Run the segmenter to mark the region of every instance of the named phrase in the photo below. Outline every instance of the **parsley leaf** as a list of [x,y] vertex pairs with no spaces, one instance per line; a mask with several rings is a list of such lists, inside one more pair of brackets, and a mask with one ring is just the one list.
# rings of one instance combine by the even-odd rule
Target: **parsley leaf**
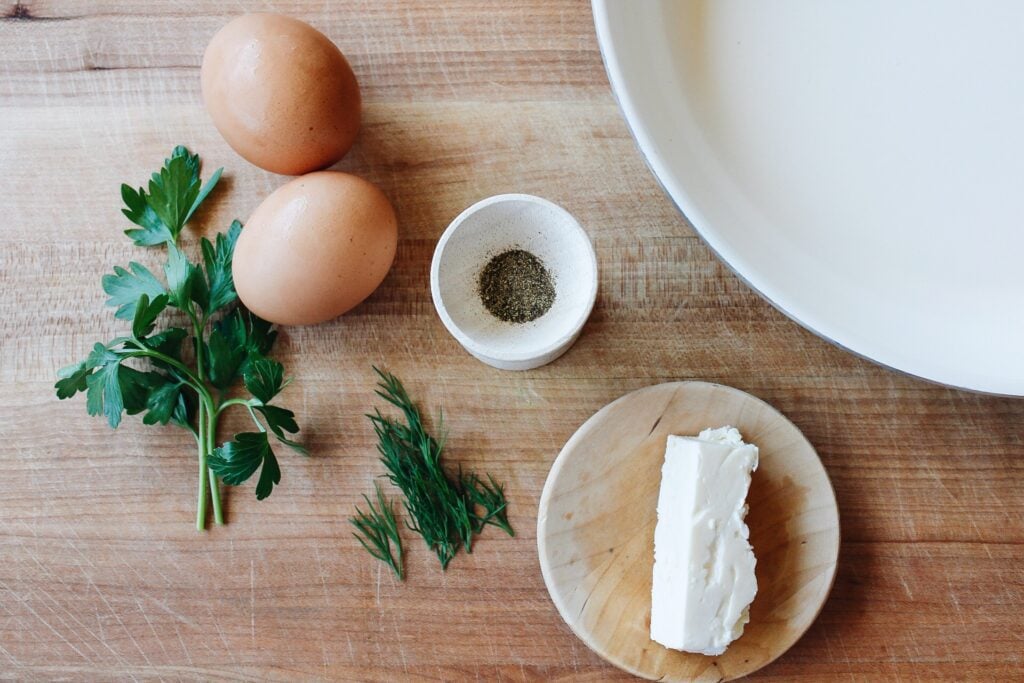
[[[158,353],[178,361],[182,361],[181,350],[182,341],[189,335],[185,329],[175,327],[170,327],[140,341],[147,347]],[[188,382],[187,378],[181,374],[179,369],[161,359],[154,358],[150,360],[155,367],[160,368],[179,381]]]
[[191,155],[186,148],[179,146],[174,149],[170,158],[166,160],[162,169],[153,175],[149,183],[149,196],[146,201],[162,222],[176,239],[185,223],[219,179],[221,173],[217,171],[202,191],[201,197],[198,155]]
[[190,155],[185,148],[179,146],[173,150],[171,158],[166,160],[163,168],[152,176],[149,185],[149,204],[162,222],[176,238],[180,232],[186,217],[199,194],[199,169],[198,158]]
[[254,406],[254,409],[263,414],[267,421],[268,426],[275,435],[283,438],[284,432],[293,433],[297,433],[299,428],[293,411],[278,406],[268,405]]
[[192,266],[192,277],[190,293],[192,301],[205,311],[209,312],[209,291],[207,283],[201,271],[197,266]]
[[272,329],[272,324],[241,308],[235,308],[218,322],[214,327],[231,345],[245,348],[247,356],[266,356],[272,348],[278,333]]
[[182,310],[189,310],[192,293],[192,285],[195,274],[195,267],[183,252],[173,244],[168,244],[168,260],[164,268],[171,303]]
[[236,220],[232,224],[227,234],[218,234],[213,244],[204,237],[201,241],[201,246],[209,290],[207,312],[211,314],[235,301],[237,297],[233,282],[232,271],[232,259],[234,247],[243,226]]
[[111,297],[107,300],[106,305],[117,307],[115,318],[123,320],[131,320],[135,317],[137,304],[141,295],[146,294],[151,301],[162,295],[166,294],[166,289],[153,273],[144,266],[135,262],[130,262],[128,271],[118,266],[114,266],[114,274],[104,275],[102,279],[102,289]]
[[185,329],[177,327],[171,327],[154,334],[143,341],[147,347],[164,355],[169,356],[177,360],[181,360],[181,343],[189,335]]
[[256,488],[257,499],[262,500],[271,494],[274,485],[280,483],[281,475],[277,460],[270,446],[266,432],[249,432],[235,435],[235,439],[214,450],[207,460],[209,468],[228,485],[237,485],[247,480],[262,466],[262,470]]
[[214,324],[209,337],[207,363],[211,368],[216,365],[211,371],[211,381],[219,388],[223,389],[229,387],[239,375],[245,372],[253,360],[264,357],[271,349],[278,333],[272,329],[272,324],[237,306]]
[[133,335],[141,339],[153,331],[155,320],[166,307],[168,303],[168,296],[165,294],[158,295],[150,301],[149,295],[143,293],[140,297],[136,306],[133,322]]
[[246,350],[244,346],[234,344],[219,328],[214,327],[208,338],[205,350],[207,369],[211,385],[219,389],[224,390],[231,386],[237,377],[246,358]]
[[184,221],[188,221],[213,189],[219,181],[223,172],[223,168],[219,168],[214,171],[210,178],[200,191],[186,215]]
[[258,357],[251,358],[244,371],[243,377],[246,388],[251,394],[265,404],[270,402],[280,391],[283,385],[283,379],[284,369],[281,363],[258,355]]
[[190,431],[198,438],[199,434],[194,426],[194,420],[199,408],[199,400],[195,393],[183,391],[179,394],[179,398],[176,406],[172,412],[171,421],[175,424]]
[[146,410],[150,394],[155,388],[163,385],[168,380],[165,376],[156,372],[143,372],[121,364],[118,373],[118,380],[125,412],[131,416]]
[[122,418],[122,413],[135,414],[145,409],[150,393],[153,388],[166,381],[161,373],[140,371],[122,364],[129,356],[123,351],[113,348],[123,340],[116,339],[107,345],[96,344],[86,361],[73,369],[71,377],[83,378],[83,370],[91,372],[85,376],[87,411],[90,415],[104,415],[112,428],[117,428]]
[[91,415],[104,415],[112,428],[116,428],[120,423],[124,405],[118,375],[120,367],[118,361],[102,366],[93,373],[87,377],[87,389],[86,400],[87,412]]
[[119,363],[122,359],[122,355],[114,348],[120,343],[121,339],[116,339],[106,344],[95,343],[92,351],[85,362],[87,368],[97,368],[112,363]]
[[223,169],[216,170],[208,182],[201,187],[199,174],[200,164],[198,155],[192,154],[182,145],[173,149],[170,158],[166,159],[161,170],[153,174],[148,185],[148,193],[144,188],[135,189],[127,185],[122,185],[121,194],[126,207],[121,212],[141,229],[128,229],[126,233],[137,246],[153,246],[165,243],[174,245],[184,225],[192,216],[220,179]]
[[151,391],[146,402],[147,413],[143,418],[143,422],[148,425],[157,424],[167,424],[174,416],[179,407],[185,409],[182,391],[183,383],[178,381],[168,378],[165,382]]
[[[86,390],[87,412],[91,415],[104,415],[112,428],[116,428],[120,423],[125,407],[124,395],[122,390],[121,371],[122,354],[106,345],[97,343],[84,365],[95,369],[86,379]],[[131,405],[135,407],[137,395],[135,378],[126,372],[126,382],[129,386]]]
[[288,438],[284,432],[295,434],[299,431],[299,426],[295,420],[293,411],[276,406],[268,405],[254,406],[254,409],[262,414],[266,420],[268,427],[278,440],[302,455],[309,455],[308,449],[302,445]]
[[[217,168],[205,185],[203,185],[186,214],[182,222],[187,222],[218,183],[223,172],[223,168]],[[199,158],[197,154],[192,156],[195,169],[194,173],[197,180],[199,176]],[[179,146],[175,150],[183,150],[186,154],[188,153],[186,148]]]
[[78,393],[87,390],[87,380],[92,371],[92,367],[87,367],[86,360],[66,366],[58,371],[58,380],[55,385],[56,392],[59,399],[63,400],[72,397]]
[[142,228],[125,230],[125,234],[138,246],[155,246],[160,244],[173,242],[175,238],[147,202],[147,195],[143,188],[136,189],[124,183],[121,187],[122,198],[127,208],[122,209],[122,213],[131,221]]

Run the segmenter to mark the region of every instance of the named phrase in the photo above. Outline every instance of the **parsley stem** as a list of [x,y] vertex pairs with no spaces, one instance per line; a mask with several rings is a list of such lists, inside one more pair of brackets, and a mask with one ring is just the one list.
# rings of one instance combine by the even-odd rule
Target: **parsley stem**
[[[197,351],[195,355],[197,385],[202,387],[206,392],[200,411],[200,419],[205,419],[205,429],[200,438],[200,495],[205,509],[205,486],[208,479],[215,525],[224,525],[219,487],[215,474],[207,467],[207,458],[212,454],[215,447],[217,419],[220,408],[216,408],[212,396],[206,386],[206,374],[204,366],[204,354],[202,350],[206,348],[203,333],[208,320],[204,311],[201,321],[191,309],[187,311],[192,323]],[[197,519],[197,525],[206,523],[204,518],[201,522]]]
[[211,469],[207,468],[207,472],[209,481],[214,519],[216,525],[221,526],[225,524],[221,503],[218,481],[215,474]]
[[193,330],[196,341],[196,347],[197,351],[195,355],[195,361],[197,370],[196,374],[199,380],[205,383],[206,378],[204,368],[204,355],[201,350],[205,348],[203,337],[203,329],[206,323],[204,319],[202,326],[192,311],[188,311],[188,313],[193,325]]
[[252,405],[252,399],[235,398],[227,400],[220,404],[216,412],[219,415],[222,411],[231,406],[237,405],[250,406]]
[[207,412],[204,404],[200,409],[197,417],[199,428],[198,450],[199,480],[197,506],[196,527],[199,532],[205,530],[205,526],[207,499],[206,493],[207,473]]
[[252,407],[252,404],[246,403],[246,406],[251,417],[257,427],[260,431],[265,433],[266,429],[257,417],[255,412]]
[[[217,478],[213,471],[207,468],[207,474],[209,481],[214,520],[216,525],[221,525],[225,524],[222,510],[220,494]],[[217,420],[218,410],[213,410],[212,404],[205,407],[208,412],[206,436],[206,452],[208,456],[213,453],[215,447]]]

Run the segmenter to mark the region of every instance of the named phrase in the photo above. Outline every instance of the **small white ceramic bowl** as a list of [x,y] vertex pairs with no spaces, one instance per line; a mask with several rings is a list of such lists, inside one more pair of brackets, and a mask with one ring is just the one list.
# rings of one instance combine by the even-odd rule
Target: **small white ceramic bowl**
[[[480,360],[496,368],[508,370],[527,370],[547,364],[560,356],[575,342],[595,303],[598,283],[596,254],[586,232],[566,210],[547,200],[526,194],[506,194],[486,198],[467,208],[449,226],[441,237],[434,252],[431,269],[431,288],[434,305],[445,327],[467,351]],[[478,292],[478,280],[481,271],[491,258],[507,250],[517,248],[526,250],[541,260],[554,279],[555,299],[550,309],[537,319],[526,323],[502,322],[485,308]]]

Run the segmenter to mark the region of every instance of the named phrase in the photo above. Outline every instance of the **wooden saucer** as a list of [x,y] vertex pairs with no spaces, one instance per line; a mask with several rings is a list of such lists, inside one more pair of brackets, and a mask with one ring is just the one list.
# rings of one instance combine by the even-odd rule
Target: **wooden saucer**
[[[840,535],[837,503],[830,481],[813,447],[794,425],[770,405],[739,390],[720,385],[694,381],[667,383],[635,391],[609,404],[586,421],[566,444],[554,463],[542,493],[538,516],[538,545],[541,568],[550,595],[563,619],[590,648],[618,667],[645,678],[669,681],[728,681],[751,673],[779,657],[801,637],[819,613],[831,588],[836,572]],[[751,483],[747,521],[757,562],[758,590],[744,634],[717,658],[666,649],[649,638],[654,526],[666,438],[669,434],[694,435],[706,427],[736,426],[746,440],[760,447],[760,463]]]

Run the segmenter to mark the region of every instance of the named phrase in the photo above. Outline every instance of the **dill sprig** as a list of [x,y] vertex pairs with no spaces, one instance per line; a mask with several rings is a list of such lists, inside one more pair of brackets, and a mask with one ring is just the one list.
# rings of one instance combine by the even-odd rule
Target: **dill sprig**
[[[365,512],[356,507],[356,516],[349,520],[357,530],[353,535],[372,556],[389,565],[399,579],[404,581],[403,558],[403,550],[392,503],[385,499],[379,485],[375,483],[376,497],[376,506],[364,493],[363,498],[367,506],[367,511]],[[391,551],[394,543],[395,552]]]
[[473,514],[475,533],[480,533],[484,527],[489,524],[499,527],[510,536],[515,536],[515,532],[510,525],[507,518],[507,500],[505,499],[503,486],[495,481],[489,473],[486,482],[473,472],[460,476],[463,492],[474,505],[484,508],[484,515]]
[[419,410],[399,380],[392,374],[373,367],[380,379],[377,394],[402,412],[402,420],[384,416],[379,410],[367,415],[373,424],[378,440],[378,450],[390,481],[403,492],[404,506],[412,521],[406,521],[407,528],[421,536],[428,547],[437,554],[442,570],[446,568],[460,547],[472,553],[473,536],[481,532],[487,524],[495,525],[514,535],[507,518],[507,503],[503,488],[488,474],[486,482],[476,474],[459,472],[457,477],[450,476],[445,470],[441,461],[444,442],[433,437],[427,430]]

